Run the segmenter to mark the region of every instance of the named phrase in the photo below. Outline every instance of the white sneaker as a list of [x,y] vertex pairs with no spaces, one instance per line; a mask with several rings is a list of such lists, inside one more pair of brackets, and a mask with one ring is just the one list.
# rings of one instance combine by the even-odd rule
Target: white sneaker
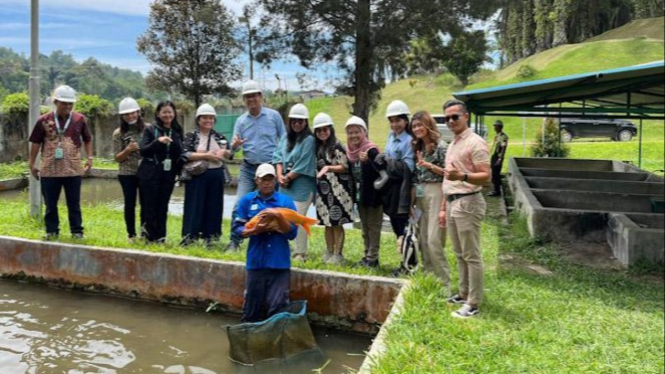
[[462,318],[464,319],[476,316],[479,314],[479,309],[470,305],[465,303],[460,309],[451,313],[452,316],[458,318]]

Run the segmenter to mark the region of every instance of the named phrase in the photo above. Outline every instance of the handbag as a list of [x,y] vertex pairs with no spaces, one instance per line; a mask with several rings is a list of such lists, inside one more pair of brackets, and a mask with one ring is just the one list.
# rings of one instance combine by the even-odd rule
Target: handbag
[[[205,160],[188,161],[183,167],[182,173],[180,177],[180,181],[188,181],[192,179],[192,177],[202,175],[209,167],[209,161]],[[210,147],[210,142],[213,135],[209,133],[206,151],[209,151]]]

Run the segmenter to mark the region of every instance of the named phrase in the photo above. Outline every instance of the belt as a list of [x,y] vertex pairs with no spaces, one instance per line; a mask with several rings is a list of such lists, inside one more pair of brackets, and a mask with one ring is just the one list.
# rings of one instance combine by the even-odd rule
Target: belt
[[262,164],[260,163],[255,163],[257,164],[251,163],[248,161],[244,159],[243,158],[243,163],[248,165],[252,167],[257,167]]
[[447,195],[446,198],[447,202],[451,202],[459,199],[465,197],[473,195],[480,193],[480,191],[478,191],[471,193],[459,194],[455,194]]

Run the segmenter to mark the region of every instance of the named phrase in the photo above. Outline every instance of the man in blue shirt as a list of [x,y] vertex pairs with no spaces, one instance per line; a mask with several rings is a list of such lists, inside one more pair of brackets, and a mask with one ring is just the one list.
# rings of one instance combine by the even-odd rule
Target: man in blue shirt
[[[264,320],[277,312],[289,303],[290,261],[290,250],[288,241],[294,239],[297,235],[297,226],[289,222],[277,211],[270,208],[286,208],[296,211],[296,206],[291,198],[275,191],[275,169],[271,164],[263,163],[257,169],[255,182],[258,190],[249,193],[242,197],[237,205],[237,215],[233,221],[232,230],[234,234],[245,238],[249,237],[249,243],[246,264],[247,271],[245,289],[245,299],[242,322],[256,322]],[[259,222],[253,229],[245,229],[245,224],[257,215],[261,217]]]
[[[270,163],[279,140],[285,134],[285,125],[280,114],[276,111],[263,106],[262,92],[257,82],[250,80],[243,85],[242,91],[243,99],[248,111],[238,118],[235,124],[232,145],[233,153],[243,150],[243,162],[239,172],[237,192],[237,201],[249,192],[254,191],[257,187],[254,180],[256,170],[261,163]],[[242,238],[232,231],[228,250],[238,250]],[[232,217],[236,217],[237,203],[234,207]]]

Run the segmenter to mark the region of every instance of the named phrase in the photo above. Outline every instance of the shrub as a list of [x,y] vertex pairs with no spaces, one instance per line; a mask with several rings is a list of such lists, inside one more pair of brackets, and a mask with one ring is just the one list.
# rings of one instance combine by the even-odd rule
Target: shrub
[[559,136],[559,127],[555,118],[547,118],[545,121],[545,135],[543,139],[543,131],[541,127],[538,132],[534,143],[531,147],[531,157],[569,157],[570,149],[567,145],[560,143]]
[[29,95],[25,92],[16,93],[5,96],[2,101],[1,110],[4,114],[11,116],[17,116],[26,115],[29,111]]
[[96,95],[81,94],[78,98],[75,108],[76,111],[83,114],[89,118],[110,116],[114,111],[114,107],[111,102]]
[[537,74],[537,70],[530,65],[528,64],[524,64],[519,67],[519,68],[517,72],[517,77],[521,79],[527,79],[531,78]]

